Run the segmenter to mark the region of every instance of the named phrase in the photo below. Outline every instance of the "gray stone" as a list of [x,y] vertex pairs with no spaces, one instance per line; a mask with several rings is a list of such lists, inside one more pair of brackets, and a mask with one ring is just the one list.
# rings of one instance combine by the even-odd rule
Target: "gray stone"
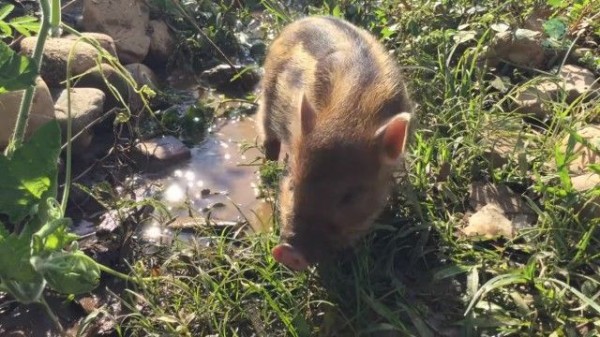
[[[126,66],[125,67],[128,71],[137,84],[138,89],[145,85],[156,92],[158,89],[158,78],[154,72],[147,66],[143,64],[139,63],[133,63]],[[130,107],[134,112],[138,111],[143,108],[143,103],[138,93],[129,85],[129,101]]]
[[543,24],[547,21],[552,14],[552,10],[545,6],[541,6],[533,9],[529,15],[523,23],[523,28],[533,31],[544,32]]
[[[99,53],[92,45],[86,43],[82,40],[77,42],[76,38],[70,36],[58,38],[48,38],[46,41],[42,61],[44,65],[41,70],[41,75],[45,82],[51,87],[64,87],[64,82],[67,77],[67,64],[72,48],[76,44],[70,63],[71,76],[75,76],[83,73],[96,65]],[[37,41],[37,37],[26,37],[20,42],[21,52],[26,55],[32,56]]]
[[115,43],[112,37],[106,34],[101,33],[89,32],[81,32],[82,38],[72,34],[64,36],[62,37],[74,40],[80,40],[80,43],[85,41],[85,39],[89,39],[94,41],[98,43],[100,47],[107,51],[111,55],[117,57],[116,47]]
[[527,88],[519,93],[516,98],[517,111],[532,114],[542,120],[548,118],[551,112],[551,102],[558,100],[563,92],[566,96],[565,99],[566,103],[571,103],[583,95],[586,95],[585,99],[588,100],[598,96],[600,89],[600,85],[592,72],[584,68],[573,65],[564,65],[556,78],[549,78],[532,87]]
[[487,204],[478,211],[470,216],[467,226],[462,229],[462,232],[469,237],[477,237],[485,239],[493,239],[499,237],[512,238],[515,233],[512,222],[506,216],[500,207],[495,204]]
[[464,235],[480,239],[493,239],[499,237],[511,238],[521,229],[530,227],[535,222],[536,218],[535,214],[523,200],[516,194],[512,192],[505,186],[497,186],[492,184],[480,182],[474,182],[471,186],[469,203],[471,207],[475,212],[466,214],[468,217],[467,224],[461,231]]
[[[600,164],[600,158],[593,149],[582,143],[576,143],[572,152],[578,157],[569,164],[569,171],[574,174],[580,174],[589,172],[588,165],[593,164]],[[577,131],[580,136],[598,149],[600,146],[600,125],[590,124]],[[566,152],[570,136],[567,135],[563,140],[561,148],[563,152]]]
[[[257,71],[251,69],[245,70],[245,66],[237,65],[233,67],[227,64],[221,64],[205,71],[200,74],[200,79],[216,87],[233,89],[237,87],[245,89],[251,89],[258,84],[260,77]],[[238,72],[243,74],[232,81]]]
[[[597,196],[592,196],[588,199],[583,201],[580,205],[578,205],[576,210],[580,215],[580,220],[584,221],[594,219],[600,218],[600,196],[596,195]],[[593,173],[589,173],[574,177],[571,179],[574,189],[580,192],[584,193],[600,186],[600,175]]]
[[[86,73],[75,82],[74,87],[83,88],[95,88],[100,90],[106,94],[104,108],[107,111],[115,107],[123,107],[122,103],[127,104],[129,100],[129,85],[120,73],[111,66],[106,64],[99,65],[87,70]],[[112,92],[107,84],[107,82],[113,86],[120,95],[124,102],[120,102],[117,95]]]
[[150,37],[146,33],[149,21],[149,10],[145,2],[138,0],[85,0],[83,6],[83,24],[86,31],[91,31],[104,33],[115,39],[116,47],[118,56],[121,62],[125,64],[143,61],[149,51],[150,43]]
[[[71,109],[72,135],[75,136],[90,124],[103,115],[104,109],[105,94],[101,90],[93,88],[71,88]],[[66,141],[66,137],[68,117],[68,109],[67,90],[65,89],[60,94],[55,104],[56,117],[61,126],[63,137],[63,141]],[[78,154],[84,152],[91,143],[93,137],[93,133],[92,129],[86,129],[81,135],[74,139],[73,146],[74,153]]]
[[150,43],[148,57],[155,65],[164,65],[167,61],[172,53],[175,46],[175,40],[172,32],[168,25],[163,20],[150,20],[148,31],[150,35]]
[[530,209],[525,201],[523,201],[519,195],[514,193],[507,187],[503,185],[497,186],[491,183],[475,182],[471,184],[469,203],[472,208],[477,211],[486,205],[492,203],[498,205],[504,213],[511,215],[522,214],[530,214],[534,213]]
[[190,149],[185,146],[179,139],[169,135],[155,138],[138,143],[136,146],[137,151],[145,157],[151,162],[155,162],[173,164],[190,157],[191,155]]
[[[55,118],[54,106],[51,94],[45,82],[39,76],[36,80],[36,85],[32,104],[29,116],[25,135],[26,139],[36,130],[41,126]],[[0,126],[0,149],[4,149],[7,145],[12,136],[17,118],[24,90],[0,94]]]
[[491,65],[495,65],[498,61],[503,60],[508,61],[518,66],[524,66],[534,68],[539,68],[543,66],[545,61],[545,51],[542,44],[544,38],[543,33],[526,29],[517,29],[513,31],[498,32],[493,39],[486,56]]

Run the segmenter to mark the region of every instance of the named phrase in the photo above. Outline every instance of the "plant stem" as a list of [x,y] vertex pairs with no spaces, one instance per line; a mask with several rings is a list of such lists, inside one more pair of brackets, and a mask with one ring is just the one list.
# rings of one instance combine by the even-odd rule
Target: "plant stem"
[[71,62],[77,42],[72,46],[67,59],[67,68],[66,72],[67,78],[66,88],[67,96],[67,133],[66,138],[67,142],[66,151],[65,174],[65,182],[63,190],[63,195],[61,205],[62,214],[65,214],[67,207],[72,181],[71,177],[72,173],[72,136],[71,91]]
[[[22,98],[13,135],[9,145],[6,149],[5,154],[9,157],[23,142],[26,128],[29,115],[29,111],[32,103],[35,90],[35,84],[26,89]],[[50,11],[48,0],[40,0],[41,18],[41,24],[33,56],[34,61],[37,65],[37,71],[39,75],[41,67],[43,51],[50,27],[49,19]]]
[[59,319],[54,313],[48,304],[43,296],[40,299],[40,303],[44,309],[46,313],[50,318],[56,326],[60,333],[63,334],[64,330],[61,324],[60,323]]
[[[51,16],[50,22],[51,28],[51,37],[60,37],[61,33],[60,25],[61,21],[61,5],[60,0],[50,0],[48,1],[52,1]],[[44,1],[46,0],[42,0],[42,2]]]
[[112,269],[101,264],[98,264],[98,268],[99,267],[101,271],[128,281],[136,283],[154,281],[160,278],[153,277],[151,277],[135,278],[130,276],[116,271]]

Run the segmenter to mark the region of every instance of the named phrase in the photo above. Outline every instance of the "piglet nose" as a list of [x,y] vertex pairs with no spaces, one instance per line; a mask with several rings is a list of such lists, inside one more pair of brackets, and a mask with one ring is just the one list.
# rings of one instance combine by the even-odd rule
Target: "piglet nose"
[[275,260],[291,269],[295,271],[302,271],[306,269],[309,264],[299,251],[289,244],[285,243],[286,244],[280,244],[273,248],[272,254]]

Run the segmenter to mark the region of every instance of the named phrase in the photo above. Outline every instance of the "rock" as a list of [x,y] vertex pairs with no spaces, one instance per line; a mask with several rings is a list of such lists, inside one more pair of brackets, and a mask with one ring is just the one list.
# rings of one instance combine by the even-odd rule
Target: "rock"
[[520,196],[512,192],[504,185],[497,186],[492,184],[481,182],[474,182],[471,186],[469,203],[475,214],[469,214],[468,223],[466,227],[462,229],[463,233],[468,236],[490,239],[502,236],[508,238],[512,238],[515,233],[524,228],[528,228],[535,222],[536,218],[535,212],[530,209],[526,202],[521,199]]
[[580,47],[578,48],[574,48],[570,54],[568,56],[568,60],[576,63],[581,61],[581,59],[587,56],[592,56],[594,52],[595,51],[591,48]]
[[563,88],[567,95],[567,102],[570,103],[577,99],[584,94],[589,94],[588,99],[598,97],[598,92],[600,89],[600,85],[597,78],[590,70],[574,65],[564,65],[559,72],[559,77],[564,81]]
[[515,233],[512,222],[507,218],[502,210],[498,205],[492,204],[487,204],[469,218],[468,225],[461,230],[464,234],[470,237],[480,237],[486,239],[493,239],[499,237],[512,238]]
[[[530,144],[528,140],[522,136],[522,119],[506,119],[491,121],[487,127],[482,128],[482,133],[480,141],[480,145],[485,149],[484,156],[491,168],[498,168],[507,164],[510,159],[518,161],[520,165],[527,160],[528,150]],[[524,163],[524,167],[528,167],[528,163]]]
[[556,90],[557,86],[553,83],[540,83],[534,87],[525,89],[525,90],[518,93],[515,99],[516,112],[532,115],[541,121],[544,121],[548,119],[552,110],[552,103],[553,99],[552,92]]
[[475,182],[471,184],[469,204],[473,209],[477,211],[488,204],[496,204],[502,211],[510,216],[520,214],[533,214],[526,202],[521,199],[519,195],[514,193],[507,187],[503,185],[497,186],[489,183],[479,182]]
[[[32,104],[25,135],[27,139],[36,130],[44,124],[55,118],[54,106],[51,94],[45,82],[39,76],[36,80],[36,85]],[[0,94],[0,129],[0,149],[4,149],[12,136],[17,118],[24,90]]]
[[[115,43],[112,37],[108,35],[100,33],[89,32],[81,33],[82,37],[89,39],[94,40],[104,49],[111,55],[116,57],[117,55]],[[75,35],[71,34],[62,37],[74,40],[80,40],[79,44],[85,41],[84,40]]]
[[[600,218],[600,196],[597,194],[589,198],[577,206],[576,212],[580,214],[580,219],[584,221],[588,219],[596,219]],[[576,191],[584,193],[600,186],[600,175],[593,173],[589,173],[571,178],[573,187]]]
[[80,297],[77,301],[86,314],[89,314],[93,312],[99,308],[102,303],[99,297],[93,294],[92,295],[88,295]]
[[600,175],[593,173],[589,173],[574,177],[573,176],[571,180],[573,185],[574,190],[581,192],[589,190],[596,187],[600,185]]
[[[255,87],[260,79],[259,73],[253,69],[245,69],[245,66],[238,65],[232,68],[229,64],[221,64],[201,73],[200,79],[209,83],[222,90],[224,88],[233,89],[240,88],[244,90],[248,90]],[[238,77],[233,81],[231,81],[237,73],[242,73],[242,75]]]
[[107,34],[115,39],[117,52],[120,61],[125,64],[139,62],[143,61],[149,51],[150,43],[150,37],[146,33],[149,22],[149,10],[147,6],[143,1],[135,0],[122,0],[118,1],[110,0],[85,0],[83,6],[83,24],[86,31],[90,31],[99,32]]
[[[125,67],[129,72],[137,84],[140,89],[144,84],[156,92],[158,89],[158,78],[154,72],[150,68],[143,64],[139,63],[133,63],[126,66]],[[134,112],[139,110],[143,108],[143,103],[140,97],[130,85],[129,88],[129,101],[130,107]]]
[[541,82],[533,87],[528,88],[518,94],[515,102],[518,107],[516,110],[520,112],[533,114],[540,119],[545,119],[549,116],[551,109],[551,101],[555,101],[559,99],[562,92],[566,93],[566,103],[571,103],[583,95],[587,93],[586,100],[597,97],[600,89],[600,85],[592,72],[584,68],[573,65],[564,65],[560,71],[556,79],[549,79]]
[[112,93],[105,81],[105,79],[119,92],[126,105],[129,99],[129,85],[125,79],[111,66],[106,64],[101,64],[100,67],[96,66],[87,70],[85,75],[82,76],[75,82],[74,87],[81,88],[95,88],[101,90],[106,96],[104,106],[105,112],[115,107],[122,107],[123,105],[118,99],[116,95]]
[[508,31],[497,33],[493,39],[486,57],[493,65],[499,61],[506,60],[518,66],[524,66],[534,68],[540,68],[544,65],[545,57],[545,51],[542,45],[543,38],[543,33],[525,29],[517,29],[514,31]]
[[[101,90],[93,88],[71,88],[71,103],[72,133],[74,137],[76,135],[95,120],[103,115],[104,109],[105,94]],[[63,138],[63,142],[66,141],[66,136],[68,116],[68,111],[67,90],[63,90],[59,96],[55,104],[56,117],[61,126]],[[93,133],[92,129],[88,129],[75,139],[73,145],[73,150],[75,154],[83,153],[91,143],[93,137]]]
[[149,52],[147,56],[150,63],[163,66],[167,62],[175,47],[175,41],[172,32],[167,24],[161,20],[150,20],[148,31],[150,35],[150,41]]
[[510,157],[516,152],[517,148],[518,139],[506,137],[499,137],[501,136],[492,139],[488,138],[485,139],[486,143],[489,143],[489,149],[484,153],[485,157],[492,168],[498,168],[508,164]]
[[542,7],[534,8],[530,15],[527,17],[523,23],[523,28],[533,31],[540,32],[544,32],[543,24],[547,21],[552,14],[552,10],[548,7]]
[[135,145],[137,152],[146,158],[150,164],[173,164],[185,159],[187,159],[191,157],[190,149],[185,146],[180,140],[172,136],[164,136],[141,142]]
[[[578,174],[588,172],[588,165],[593,164],[600,164],[600,157],[591,148],[584,144],[577,142],[574,147],[573,152],[578,157],[570,163],[569,170],[571,173]],[[580,136],[598,149],[600,148],[600,125],[595,125],[591,124],[577,131]],[[563,140],[561,150],[566,153],[570,136],[566,136]]]
[[[51,87],[65,87],[62,83],[67,79],[67,61],[73,47],[76,42],[76,38],[72,37],[64,37],[60,38],[47,38],[43,54],[43,66],[41,70],[41,75],[45,82]],[[97,64],[98,52],[94,47],[84,41],[80,41],[75,48],[70,62],[71,68],[71,74],[75,76],[83,73]],[[22,53],[31,57],[37,42],[37,37],[27,37],[22,40],[20,45]]]

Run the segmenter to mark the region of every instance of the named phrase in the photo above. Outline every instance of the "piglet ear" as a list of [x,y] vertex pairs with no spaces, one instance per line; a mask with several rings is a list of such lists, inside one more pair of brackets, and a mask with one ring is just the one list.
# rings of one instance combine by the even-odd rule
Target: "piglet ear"
[[405,112],[396,115],[384,125],[376,131],[375,136],[381,144],[383,161],[388,164],[395,164],[401,154],[405,152],[409,130],[411,115]]
[[302,94],[300,111],[301,119],[301,129],[303,135],[307,135],[312,132],[314,128],[316,119],[316,113],[313,107],[306,97],[306,94]]

